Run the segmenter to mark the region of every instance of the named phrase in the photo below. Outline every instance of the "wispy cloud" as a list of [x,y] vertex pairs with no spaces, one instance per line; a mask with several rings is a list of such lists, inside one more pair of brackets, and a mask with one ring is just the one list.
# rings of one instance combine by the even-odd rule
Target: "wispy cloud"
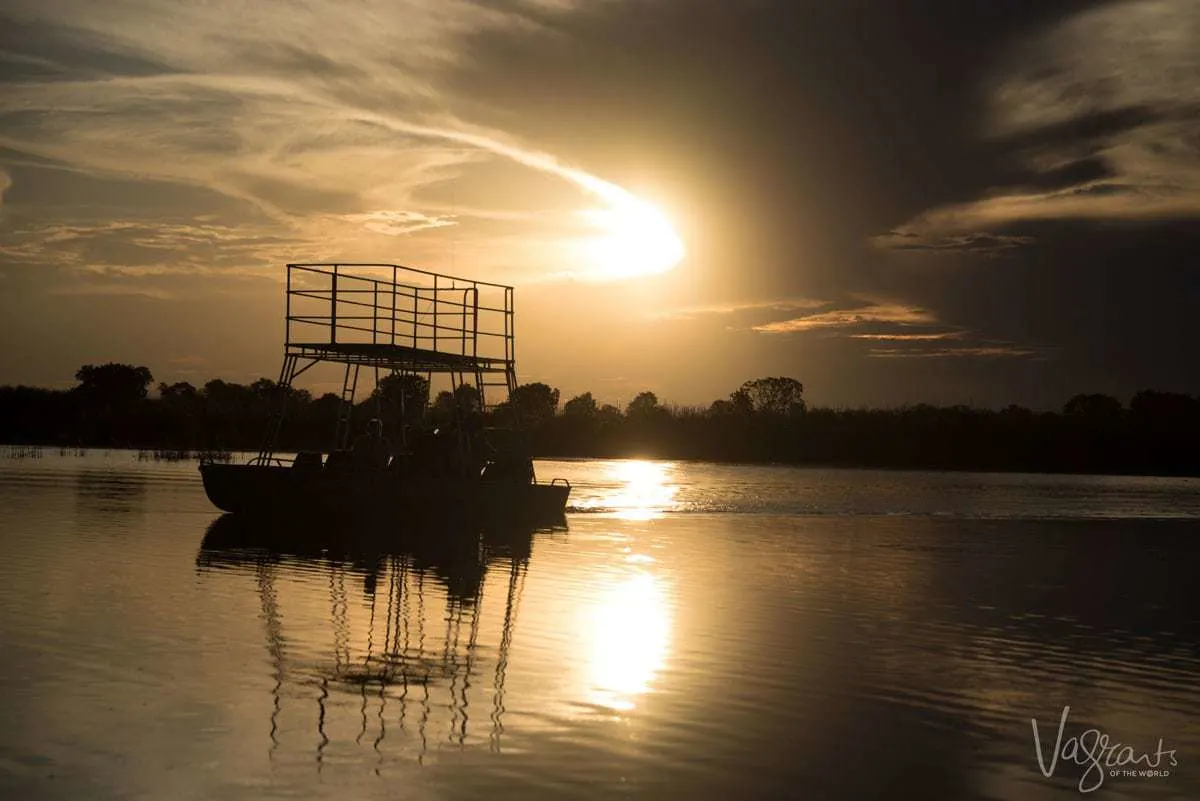
[[966,333],[962,331],[942,331],[933,333],[857,333],[849,334],[847,338],[873,341],[912,342],[926,342],[962,339]]
[[924,325],[936,324],[937,320],[933,313],[927,310],[898,303],[874,303],[853,308],[833,309],[774,322],[753,326],[754,331],[770,334],[784,334],[825,329],[841,329],[873,324]]
[[448,216],[433,216],[413,211],[381,211],[362,214],[346,215],[346,221],[360,223],[368,230],[391,236],[402,236],[424,230],[455,225],[455,220]]
[[873,348],[868,351],[868,355],[873,358],[903,358],[926,359],[959,358],[1015,358],[1035,356],[1041,352],[1037,349],[1012,345],[983,345],[981,346],[967,346],[955,348],[942,347],[928,348]]
[[195,219],[189,221],[115,220],[95,223],[36,220],[11,225],[0,240],[0,256],[11,265],[51,265],[80,273],[118,275],[261,273],[275,268],[273,257],[289,248],[288,240],[263,234],[259,228],[249,225],[233,226]]
[[798,298],[800,299],[789,299],[707,305],[665,310],[653,312],[651,316],[656,319],[691,319],[715,315],[726,316],[749,312],[782,313],[786,314],[828,306],[828,302],[823,300]]
[[[514,2],[500,8],[466,0],[408,0],[365,2],[348,14],[340,3],[316,0],[297,6],[247,5],[226,0],[196,6],[129,0],[104,8],[17,0],[4,11],[24,32],[14,57],[39,67],[37,75],[5,81],[0,98],[0,147],[99,177],[149,179],[214,190],[265,214],[257,235],[289,242],[312,255],[344,246],[356,251],[390,246],[359,241],[363,231],[387,238],[428,236],[453,225],[495,266],[523,257],[499,223],[540,224],[543,236],[564,242],[578,236],[578,220],[530,213],[520,179],[514,179],[509,207],[476,201],[486,181],[478,170],[499,159],[563,181],[568,203],[621,210],[641,202],[623,188],[501,131],[472,123],[454,110],[479,102],[441,84],[445,68],[469,57],[464,38],[484,30],[536,26],[525,7],[568,14],[574,3]],[[423,189],[454,181],[460,188],[461,206],[422,200]],[[26,261],[34,247],[10,240],[1,242],[9,254]]]
[[1028,243],[989,237],[988,230],[1020,221],[1058,219],[1161,219],[1200,216],[1200,46],[1200,6],[1192,0],[1124,0],[1083,11],[1013,48],[987,85],[991,110],[983,136],[995,146],[1007,149],[1024,177],[1009,185],[996,187],[982,198],[925,212],[900,230],[908,238],[889,235],[875,240],[883,248],[972,251],[991,255]]
[[984,233],[954,234],[940,237],[930,236],[926,230],[920,233],[904,228],[874,238],[873,243],[879,248],[901,251],[918,251],[928,253],[969,253],[994,257],[1035,242],[1033,237]]
[[70,284],[51,288],[48,294],[63,296],[129,296],[150,298],[158,300],[168,300],[174,297],[174,294],[165,289],[132,285],[125,283],[106,283],[76,282]]
[[751,330],[773,336],[818,333],[822,336],[860,342],[865,346],[865,355],[870,358],[910,358],[915,359],[1044,357],[1043,349],[1012,342],[984,338],[966,328],[945,323],[928,309],[892,300],[861,298],[851,298],[840,304],[821,304],[827,307],[820,311],[751,326]]

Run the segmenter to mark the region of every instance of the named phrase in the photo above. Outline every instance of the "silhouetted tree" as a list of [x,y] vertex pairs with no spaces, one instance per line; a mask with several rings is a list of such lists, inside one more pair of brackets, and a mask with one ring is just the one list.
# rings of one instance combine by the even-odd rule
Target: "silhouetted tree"
[[650,391],[645,391],[638,394],[627,406],[626,415],[630,420],[647,420],[651,418],[661,409],[656,394]]
[[463,383],[454,390],[453,395],[456,406],[460,413],[467,413],[481,410],[481,402],[479,390],[473,384]]
[[269,378],[263,377],[253,381],[249,388],[258,397],[265,400],[271,400],[275,395],[278,389],[277,383]]
[[518,386],[511,394],[509,403],[511,407],[515,409],[520,416],[522,425],[528,427],[534,427],[542,424],[554,417],[558,405],[560,394],[558,389],[553,388],[543,383],[538,382]]
[[188,382],[179,382],[174,384],[168,385],[164,383],[159,383],[158,388],[159,396],[163,401],[170,402],[199,400],[200,395],[198,389]]
[[341,404],[341,399],[338,394],[330,392],[331,393],[325,393],[312,402],[312,412],[317,416],[325,417],[331,420],[334,419],[339,407]]
[[619,408],[610,404],[605,404],[598,409],[596,417],[598,423],[612,425],[618,423],[622,420],[622,414]]
[[207,382],[202,389],[208,409],[213,412],[231,414],[244,413],[251,407],[258,396],[250,387],[239,384],[226,382],[220,379],[214,379]]
[[338,394],[330,392],[323,395],[297,410],[296,416],[307,433],[305,447],[323,447],[328,444],[330,436],[334,433],[337,418],[342,402]]
[[[1031,411],[1014,405],[997,411],[960,406],[939,407],[923,404],[895,409],[812,409],[797,415],[803,403],[799,381],[767,378],[750,381],[704,410],[661,405],[652,391],[639,394],[629,405],[627,416],[610,404],[599,408],[589,392],[571,399],[557,417],[558,392],[545,384],[523,385],[513,396],[529,410],[527,433],[535,454],[546,456],[638,456],[908,468],[1159,473],[1200,475],[1200,397],[1148,390],[1132,396],[1127,412],[1115,397],[1083,394],[1070,399],[1060,413]],[[260,444],[272,395],[280,397],[280,388],[268,378],[247,385],[211,380],[200,391],[187,382],[159,385],[155,398],[145,397],[150,370],[126,365],[87,366],[78,372],[80,386],[67,392],[25,387],[0,387],[0,443],[202,448],[209,447],[252,448]],[[331,392],[314,401],[306,390],[291,388],[279,446],[286,451],[329,446],[341,399]],[[385,378],[379,392],[352,409],[357,428],[395,393],[411,393],[419,402],[428,398],[428,386],[422,377]],[[428,415],[431,422],[454,419],[455,395],[443,392]],[[512,424],[500,407],[487,415],[493,423]]]
[[401,424],[413,424],[421,420],[429,403],[430,386],[428,381],[422,376],[409,373],[396,373],[382,377],[368,399],[369,403],[383,415],[385,426],[390,427]]
[[453,414],[454,406],[455,402],[453,393],[448,390],[442,390],[436,395],[432,405],[432,410],[437,416],[449,419]]
[[805,402],[803,398],[803,385],[795,379],[784,377],[766,377],[745,382],[730,398],[735,410],[739,410],[748,403],[751,411],[759,414],[786,415],[801,413],[805,410]]
[[[730,417],[737,413],[738,407],[733,400],[718,399],[712,402],[706,413],[711,417],[719,418],[722,417]],[[745,398],[748,406],[748,398],[743,393],[740,397]],[[736,397],[740,391],[733,393]]]
[[1094,421],[1110,421],[1120,416],[1123,410],[1121,402],[1117,399],[1107,395],[1099,394],[1078,394],[1069,399],[1062,409],[1065,416]]
[[1014,404],[1010,404],[1001,411],[1001,415],[1009,419],[1024,420],[1029,420],[1034,416],[1034,412],[1029,409]]
[[76,373],[75,377],[79,384],[75,390],[92,408],[108,408],[127,407],[145,398],[153,379],[151,371],[145,367],[136,367],[126,364],[109,363],[101,365],[83,365]]
[[1130,403],[1130,412],[1141,421],[1148,424],[1170,426],[1185,426],[1200,414],[1200,400],[1184,394],[1147,390],[1135,393]]
[[563,415],[569,419],[586,420],[592,420],[596,417],[598,410],[597,404],[590,391],[566,401],[563,408]]
[[160,383],[158,389],[160,401],[166,413],[176,418],[190,418],[198,415],[202,412],[203,404],[203,398],[199,390],[191,384],[186,382],[180,382],[170,385]]

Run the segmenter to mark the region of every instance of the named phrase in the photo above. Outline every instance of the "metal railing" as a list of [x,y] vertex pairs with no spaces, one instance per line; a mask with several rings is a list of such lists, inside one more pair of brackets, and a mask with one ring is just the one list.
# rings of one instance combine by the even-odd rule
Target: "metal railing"
[[286,321],[285,343],[287,348],[332,348],[344,346],[393,346],[481,359],[515,361],[514,315],[514,290],[511,286],[450,276],[392,264],[287,264]]

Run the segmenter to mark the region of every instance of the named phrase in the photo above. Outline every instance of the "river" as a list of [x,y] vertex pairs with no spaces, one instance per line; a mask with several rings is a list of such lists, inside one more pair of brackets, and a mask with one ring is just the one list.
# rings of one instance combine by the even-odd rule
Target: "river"
[[539,478],[566,477],[574,487],[565,529],[456,535],[418,546],[385,531],[376,550],[289,544],[287,531],[224,519],[207,501],[194,462],[155,461],[124,451],[0,453],[0,796],[13,799],[404,798],[420,799],[683,798],[943,799],[1200,798],[1200,641],[1194,580],[1200,553],[1200,479],[829,470],[639,461],[538,462]]

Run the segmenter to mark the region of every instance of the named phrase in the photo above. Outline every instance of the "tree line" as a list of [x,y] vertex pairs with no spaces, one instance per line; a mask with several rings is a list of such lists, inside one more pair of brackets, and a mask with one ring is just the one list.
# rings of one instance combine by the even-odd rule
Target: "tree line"
[[[889,409],[809,408],[802,384],[791,377],[752,379],[707,407],[664,405],[652,391],[642,392],[623,408],[597,402],[590,392],[560,402],[560,391],[543,383],[522,384],[506,402],[484,414],[486,425],[517,426],[526,432],[533,454],[545,457],[646,457],[895,468],[1147,473],[1200,475],[1200,397],[1149,390],[1136,393],[1127,405],[1109,395],[1081,394],[1070,398],[1058,412],[1040,412],[1016,406],[995,410],[963,406],[937,407],[922,404]],[[329,449],[342,400],[333,392],[316,398],[304,389],[283,388],[266,377],[247,385],[214,379],[198,387],[186,382],[156,385],[149,368],[120,364],[81,366],[72,390],[0,386],[0,441],[11,444],[204,450],[253,450],[259,447],[272,412],[284,404],[287,411],[278,446],[284,450]],[[396,443],[403,431],[451,423],[465,413],[482,413],[473,386],[431,396],[427,380],[417,375],[389,376],[350,410],[350,424],[357,432],[371,416],[383,419],[386,434]]]

